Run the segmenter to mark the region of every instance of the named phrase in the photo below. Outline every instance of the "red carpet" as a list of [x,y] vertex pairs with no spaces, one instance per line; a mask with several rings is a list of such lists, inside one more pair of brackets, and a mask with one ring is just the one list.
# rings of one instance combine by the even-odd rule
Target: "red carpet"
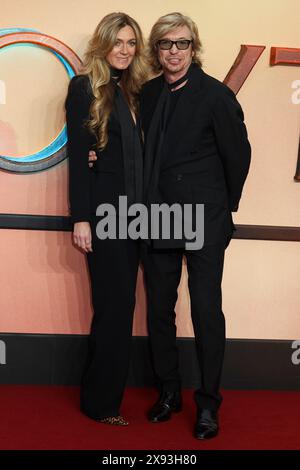
[[156,397],[155,390],[131,388],[126,391],[122,412],[130,421],[130,425],[124,428],[106,425],[95,422],[81,414],[79,410],[79,389],[75,387],[41,386],[22,386],[0,385],[0,450],[33,449],[39,450],[56,449],[107,449],[112,450],[121,449],[174,450],[205,449],[209,450],[222,449],[269,449],[300,450],[300,392],[248,391],[223,391],[224,401],[220,412],[221,430],[218,437],[209,441],[198,441],[192,437],[195,410],[192,390],[184,391],[184,410],[165,423],[155,424],[148,423],[145,418],[146,411]]

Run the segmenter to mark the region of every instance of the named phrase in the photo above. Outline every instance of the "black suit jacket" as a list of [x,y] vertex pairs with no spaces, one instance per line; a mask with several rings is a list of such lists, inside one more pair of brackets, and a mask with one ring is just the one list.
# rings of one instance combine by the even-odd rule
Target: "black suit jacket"
[[[205,244],[215,244],[231,238],[234,227],[232,222],[231,211],[237,211],[243,187],[249,169],[251,150],[244,121],[243,112],[234,94],[227,86],[205,73],[195,65],[191,67],[188,83],[184,87],[162,142],[157,146],[159,131],[157,124],[162,111],[160,98],[165,82],[162,75],[144,85],[141,95],[141,117],[145,138],[145,156],[144,169],[145,197],[150,202],[159,202],[189,204],[203,203],[205,207]],[[184,241],[171,241],[154,242],[155,247],[172,247],[183,246]]]
[[[74,76],[70,82],[66,102],[66,117],[68,138],[67,149],[69,160],[69,199],[72,222],[89,221],[95,216],[98,205],[104,203],[113,204],[117,210],[119,194],[129,196],[133,194],[134,183],[137,187],[132,198],[136,197],[142,182],[142,159],[141,136],[135,137],[139,130],[134,124],[131,114],[120,89],[117,86],[113,109],[110,116],[108,126],[108,143],[102,152],[96,151],[96,136],[89,131],[85,124],[90,116],[90,107],[93,99],[93,95],[88,76],[84,75]],[[91,169],[88,165],[88,154],[90,150],[95,150],[98,158]],[[133,174],[135,181],[129,176]]]

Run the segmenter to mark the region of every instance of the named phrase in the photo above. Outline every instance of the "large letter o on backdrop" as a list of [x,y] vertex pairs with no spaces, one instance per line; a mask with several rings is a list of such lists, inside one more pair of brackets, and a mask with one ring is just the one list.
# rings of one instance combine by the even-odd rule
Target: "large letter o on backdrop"
[[[81,60],[72,49],[57,39],[39,32],[22,28],[14,28],[12,29],[0,29],[0,50],[7,47],[19,44],[27,45],[33,45],[47,49],[55,55],[61,62],[65,68],[70,79],[79,71],[81,64]],[[27,155],[20,157],[12,157],[0,155],[0,168],[13,172],[34,172],[47,169],[55,165],[66,158],[66,150],[67,134],[65,125],[58,135],[50,144],[34,154]]]

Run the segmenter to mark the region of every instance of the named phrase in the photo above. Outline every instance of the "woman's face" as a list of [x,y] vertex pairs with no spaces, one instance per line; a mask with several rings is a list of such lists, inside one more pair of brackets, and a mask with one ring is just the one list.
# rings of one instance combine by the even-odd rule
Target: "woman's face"
[[117,35],[116,41],[113,48],[106,57],[106,59],[111,66],[117,69],[123,70],[128,68],[132,61],[134,57],[136,50],[136,37],[134,31],[131,26],[126,25],[125,27],[121,28]]

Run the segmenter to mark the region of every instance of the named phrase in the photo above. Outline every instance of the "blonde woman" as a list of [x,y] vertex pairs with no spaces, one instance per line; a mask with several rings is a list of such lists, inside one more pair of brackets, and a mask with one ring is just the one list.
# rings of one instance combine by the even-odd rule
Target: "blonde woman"
[[[99,238],[96,233],[96,225],[102,219],[95,214],[99,204],[110,203],[117,209],[119,196],[126,195],[128,205],[142,200],[142,157],[141,136],[137,115],[137,99],[140,88],[147,79],[143,59],[143,40],[141,30],[136,21],[124,13],[113,13],[104,17],[97,27],[89,43],[81,75],[76,76],[71,80],[66,101],[66,113],[68,136],[69,176],[69,195],[71,214],[74,225],[73,238],[75,245],[84,251],[87,255],[91,284],[92,298],[94,314],[91,327],[88,358],[81,386],[81,410],[91,418],[108,424],[127,425],[128,421],[120,415],[120,407],[127,379],[137,274],[139,259],[139,243],[135,240],[127,239]],[[87,166],[88,153],[91,148],[95,150],[98,158],[92,169]]]

